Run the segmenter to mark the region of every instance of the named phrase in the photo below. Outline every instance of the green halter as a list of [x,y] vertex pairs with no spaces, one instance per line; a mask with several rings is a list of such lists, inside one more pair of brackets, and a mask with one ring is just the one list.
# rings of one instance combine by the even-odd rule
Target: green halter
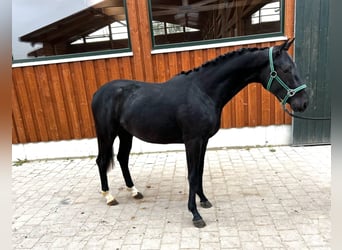
[[285,97],[281,100],[282,105],[284,106],[286,103],[289,97],[291,97],[301,90],[306,88],[308,86],[305,84],[303,84],[294,89],[290,89],[281,79],[278,75],[274,68],[272,52],[273,51],[273,47],[271,47],[270,49],[269,47],[269,52],[270,70],[271,70],[270,75],[267,86],[267,90],[269,90],[269,92],[274,79],[284,88],[286,89],[287,93]]

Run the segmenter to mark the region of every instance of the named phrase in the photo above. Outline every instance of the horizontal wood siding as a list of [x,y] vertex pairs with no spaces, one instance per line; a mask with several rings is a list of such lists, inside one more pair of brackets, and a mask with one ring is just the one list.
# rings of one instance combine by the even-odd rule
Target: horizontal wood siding
[[[95,137],[95,133],[90,106],[93,93],[103,84],[114,79],[132,79],[153,82],[163,82],[183,70],[188,70],[198,66],[224,53],[238,49],[243,46],[236,46],[159,54],[151,54],[152,45],[149,28],[148,9],[147,1],[141,1],[127,0],[128,15],[132,48],[134,56],[44,65],[36,66],[16,67],[12,69],[13,78],[12,99],[12,144],[20,143],[90,138]],[[291,119],[284,114],[278,101],[259,84],[254,83],[249,85],[231,100],[225,107],[222,114],[221,128],[235,128],[251,126],[282,124],[291,124]],[[286,2],[285,32],[289,37],[293,37],[293,0]],[[275,45],[280,43],[249,44],[248,47],[262,47]]]

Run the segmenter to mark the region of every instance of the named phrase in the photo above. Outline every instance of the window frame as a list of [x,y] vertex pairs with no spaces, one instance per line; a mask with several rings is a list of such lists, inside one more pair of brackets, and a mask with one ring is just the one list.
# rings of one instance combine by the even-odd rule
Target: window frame
[[285,0],[280,0],[280,31],[276,32],[259,34],[232,37],[228,38],[223,38],[203,40],[198,41],[180,42],[168,44],[155,44],[155,38],[152,24],[153,20],[152,11],[152,0],[148,0],[149,19],[151,35],[152,47],[152,51],[156,52],[156,54],[158,50],[168,50],[173,48],[177,49],[178,48],[188,48],[200,46],[211,46],[218,47],[214,44],[234,43],[240,41],[256,40],[274,38],[285,37]]
[[85,52],[76,53],[61,55],[44,56],[40,57],[32,58],[16,59],[12,59],[12,67],[26,66],[31,65],[39,65],[44,64],[68,62],[79,61],[107,58],[130,56],[132,55],[132,49],[128,15],[127,5],[126,0],[122,0],[125,11],[126,20],[127,24],[128,42],[128,47],[126,48],[116,49],[104,50]]

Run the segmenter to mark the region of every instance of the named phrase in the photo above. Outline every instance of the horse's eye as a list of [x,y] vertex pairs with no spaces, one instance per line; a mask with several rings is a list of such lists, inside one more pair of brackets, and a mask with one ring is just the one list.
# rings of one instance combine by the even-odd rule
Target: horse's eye
[[287,67],[282,70],[284,73],[289,73],[291,69],[289,68],[291,67]]

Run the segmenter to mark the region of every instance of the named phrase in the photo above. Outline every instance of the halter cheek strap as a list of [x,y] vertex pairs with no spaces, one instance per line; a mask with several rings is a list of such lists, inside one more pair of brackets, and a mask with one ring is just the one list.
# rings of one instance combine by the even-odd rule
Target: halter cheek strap
[[278,75],[274,68],[273,58],[272,54],[273,50],[273,47],[269,48],[269,54],[270,68],[271,72],[270,73],[270,77],[267,84],[267,90],[271,91],[270,90],[271,86],[274,80],[276,80],[287,92],[286,96],[281,100],[282,105],[285,105],[288,99],[289,98],[293,96],[298,92],[301,90],[306,88],[308,86],[305,84],[303,84],[294,89],[290,89]]

